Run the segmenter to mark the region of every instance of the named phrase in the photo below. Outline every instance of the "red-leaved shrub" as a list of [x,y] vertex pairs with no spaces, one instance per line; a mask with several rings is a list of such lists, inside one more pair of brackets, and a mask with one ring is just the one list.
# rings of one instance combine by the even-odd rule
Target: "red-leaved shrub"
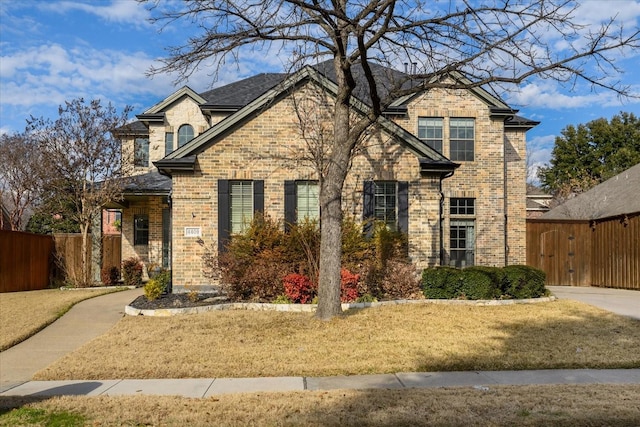
[[345,269],[341,269],[341,302],[345,303],[355,301],[358,297],[358,286],[359,276],[358,274],[354,274],[349,271]]
[[292,302],[305,304],[310,302],[316,296],[316,289],[311,280],[306,276],[296,273],[291,273],[284,277],[283,281],[285,293]]

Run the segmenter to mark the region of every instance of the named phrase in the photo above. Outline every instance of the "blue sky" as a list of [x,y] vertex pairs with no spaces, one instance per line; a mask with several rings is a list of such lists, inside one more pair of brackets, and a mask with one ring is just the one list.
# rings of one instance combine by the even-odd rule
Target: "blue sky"
[[[98,98],[111,102],[119,109],[132,104],[135,113],[140,113],[174,91],[175,76],[159,75],[149,78],[144,74],[165,55],[165,46],[177,45],[184,41],[186,30],[178,25],[168,26],[161,32],[147,21],[149,14],[145,7],[132,0],[63,1],[45,0],[0,0],[0,133],[22,131],[29,116],[56,118],[58,105],[75,97]],[[623,110],[640,116],[640,99],[619,100],[614,94],[601,89],[594,93],[588,85],[579,84],[571,91],[556,82],[532,79],[516,90],[502,96],[512,107],[520,109],[520,114],[543,123],[527,133],[531,165],[542,164],[548,161],[555,138],[566,125],[582,123],[601,117],[609,118]],[[282,64],[276,55],[255,52],[243,54],[240,64],[224,65],[215,83],[206,69],[197,72],[185,83],[198,92],[261,72],[282,72]],[[624,19],[626,28],[637,28],[640,20],[640,0],[589,0],[582,3],[575,16],[586,25],[599,25],[600,20],[617,14]],[[616,77],[640,96],[640,52],[627,52],[616,59],[616,65],[626,72]]]

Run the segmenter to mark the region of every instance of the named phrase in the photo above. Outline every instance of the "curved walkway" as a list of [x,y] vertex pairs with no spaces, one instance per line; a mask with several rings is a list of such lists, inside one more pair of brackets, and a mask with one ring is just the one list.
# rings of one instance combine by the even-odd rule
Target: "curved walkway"
[[594,287],[546,286],[558,299],[571,299],[589,304],[617,314],[640,319],[640,291]]
[[88,299],[80,302],[72,307],[66,314],[38,333],[26,340],[0,353],[0,392],[16,385],[30,380],[33,374],[110,329],[124,314],[124,307],[142,293],[142,288],[118,292]]
[[[33,374],[88,341],[106,332],[124,315],[124,307],[142,293],[141,288],[102,296],[80,302],[61,318],[34,336],[0,354],[0,396],[107,395],[177,395],[189,397],[204,397],[226,393],[346,389],[472,386],[483,390],[496,385],[556,384],[640,384],[640,369],[599,369],[507,371],[437,372],[325,377],[214,378],[204,379],[117,379],[94,381],[29,381]],[[615,312],[640,318],[639,308],[640,292],[630,294],[600,288],[576,288],[550,287],[553,293],[560,298],[577,299]],[[617,295],[613,300],[629,300],[631,312],[619,308],[619,303],[614,303],[610,308],[597,302],[608,294]]]

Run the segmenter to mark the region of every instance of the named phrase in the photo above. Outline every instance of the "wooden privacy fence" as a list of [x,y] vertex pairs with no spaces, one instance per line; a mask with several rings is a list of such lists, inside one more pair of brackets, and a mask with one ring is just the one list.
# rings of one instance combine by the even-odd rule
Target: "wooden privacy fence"
[[630,216],[623,216],[594,221],[527,219],[527,264],[545,271],[548,285],[591,286],[640,290],[640,213]]
[[[55,234],[54,236],[57,261],[64,272],[69,279],[75,280],[81,277],[82,259],[82,234]],[[120,268],[121,264],[121,235],[102,235],[102,266],[115,266]],[[91,235],[87,246],[87,258],[91,264]]]
[[54,242],[51,236],[12,231],[0,230],[0,292],[10,292],[46,289],[49,285],[53,266],[53,254]]

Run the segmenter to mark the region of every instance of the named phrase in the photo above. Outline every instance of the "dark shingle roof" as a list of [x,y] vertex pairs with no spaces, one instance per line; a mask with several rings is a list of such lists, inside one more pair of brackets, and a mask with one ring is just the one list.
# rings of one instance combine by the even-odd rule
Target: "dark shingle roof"
[[206,105],[234,107],[241,107],[248,104],[283,81],[287,76],[287,74],[279,73],[263,73],[239,81],[198,94],[208,101]]
[[134,176],[127,179],[123,193],[125,195],[155,195],[168,194],[171,190],[172,186],[172,182],[171,178],[163,175],[156,171],[152,171],[144,174]]
[[541,219],[572,219],[593,220],[640,212],[640,163],[623,172],[555,208],[543,215]]
[[148,130],[145,124],[140,121],[134,121],[123,126],[115,130],[117,134],[126,135],[148,135]]

